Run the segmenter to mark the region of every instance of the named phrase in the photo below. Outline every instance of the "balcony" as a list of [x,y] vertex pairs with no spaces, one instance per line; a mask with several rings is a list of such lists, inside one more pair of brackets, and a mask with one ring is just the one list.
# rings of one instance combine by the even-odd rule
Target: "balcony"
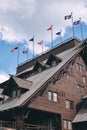
[[0,121],[0,130],[55,130],[55,129],[53,126],[52,128],[48,126],[44,126],[38,125],[28,124],[20,122],[21,123],[14,122],[4,121]]

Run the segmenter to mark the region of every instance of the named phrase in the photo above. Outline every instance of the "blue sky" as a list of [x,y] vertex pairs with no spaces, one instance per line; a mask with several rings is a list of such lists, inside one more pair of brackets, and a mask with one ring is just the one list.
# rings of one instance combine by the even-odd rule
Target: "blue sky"
[[25,62],[27,58],[27,55],[22,53],[23,50],[29,49],[28,60],[32,59],[32,54],[33,46],[32,42],[28,41],[33,37],[34,34],[35,38],[35,55],[41,54],[42,48],[42,46],[36,43],[42,40],[43,40],[43,50],[46,51],[51,48],[51,38],[50,31],[47,31],[47,27],[48,29],[52,23],[53,27],[53,32],[54,46],[60,43],[60,37],[55,34],[61,29],[62,41],[63,41],[71,37],[72,37],[72,24],[71,19],[67,20],[64,20],[64,16],[71,14],[72,11],[73,13],[73,20],[76,21],[81,17],[81,25],[80,27],[80,24],[79,24],[75,26],[74,27],[75,36],[81,40],[82,40],[81,33],[81,27],[82,26],[83,39],[87,38],[87,0],[72,0],[72,2],[69,0],[60,0],[62,1],[54,0],[43,0],[45,1],[39,0],[21,0],[21,2],[18,0],[13,1],[11,0],[4,0],[2,1],[0,0],[0,50],[0,56],[1,54],[0,63],[0,82],[2,82],[7,79],[8,79],[9,75],[10,74],[14,74],[16,73],[17,61],[17,56],[18,52],[15,52],[11,53],[11,50],[19,45],[19,63]]

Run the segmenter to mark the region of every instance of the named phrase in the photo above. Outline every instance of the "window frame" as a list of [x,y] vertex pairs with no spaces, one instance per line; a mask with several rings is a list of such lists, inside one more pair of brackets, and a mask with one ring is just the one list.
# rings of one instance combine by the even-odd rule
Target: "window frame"
[[78,89],[77,87],[77,92],[82,93],[80,94],[84,94],[85,90],[85,88],[81,85],[77,84]]
[[86,76],[84,75],[83,74],[82,79],[83,83],[86,84]]
[[48,91],[48,100],[51,101],[52,101],[52,91]]
[[57,92],[53,92],[53,101],[56,102],[58,101],[58,93]]
[[63,119],[63,128],[66,130],[72,130],[72,121],[65,119]]
[[51,63],[51,67],[55,67],[57,65],[57,61],[55,60],[54,59]]
[[66,106],[66,110],[67,109],[73,110],[74,106],[74,101],[73,101],[66,99],[65,102]]
[[59,93],[48,90],[48,100],[50,101],[57,102],[58,100],[58,94]]

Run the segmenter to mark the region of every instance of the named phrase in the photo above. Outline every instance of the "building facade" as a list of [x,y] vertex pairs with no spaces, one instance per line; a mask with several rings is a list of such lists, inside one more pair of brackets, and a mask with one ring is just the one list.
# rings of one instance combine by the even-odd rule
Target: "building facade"
[[[1,90],[2,88],[2,92],[3,98],[1,98],[0,109],[0,114],[1,126],[3,126],[2,124],[7,122],[7,127],[13,128],[21,130],[21,129],[38,130],[70,130],[74,129],[76,130],[78,127],[77,115],[76,114],[84,104],[84,101],[81,101],[81,99],[86,99],[87,91],[87,54],[86,50],[87,50],[86,40],[82,41],[81,43],[78,39],[72,38],[74,39],[70,39],[59,46],[58,46],[47,52],[33,59],[22,64],[17,67],[17,72],[15,76],[11,75],[9,80],[1,84],[0,85]],[[8,124],[11,124],[8,122],[12,122],[12,127]],[[85,130],[86,126],[85,128],[81,127],[81,130]]]

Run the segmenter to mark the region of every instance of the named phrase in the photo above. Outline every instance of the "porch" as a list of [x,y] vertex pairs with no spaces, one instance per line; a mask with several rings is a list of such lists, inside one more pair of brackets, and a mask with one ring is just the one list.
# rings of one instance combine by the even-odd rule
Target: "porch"
[[[2,130],[2,128],[4,128],[3,130],[61,130],[61,115],[59,114],[57,114],[49,112],[42,111],[33,109],[29,109],[28,107],[26,114],[24,115],[22,110],[24,109],[17,110],[3,111],[2,114],[0,114],[2,118],[2,121],[0,117],[0,128],[1,128],[0,130]],[[15,115],[16,113],[17,117],[15,119]],[[12,115],[13,112],[14,118]],[[6,128],[8,129],[5,129]]]

